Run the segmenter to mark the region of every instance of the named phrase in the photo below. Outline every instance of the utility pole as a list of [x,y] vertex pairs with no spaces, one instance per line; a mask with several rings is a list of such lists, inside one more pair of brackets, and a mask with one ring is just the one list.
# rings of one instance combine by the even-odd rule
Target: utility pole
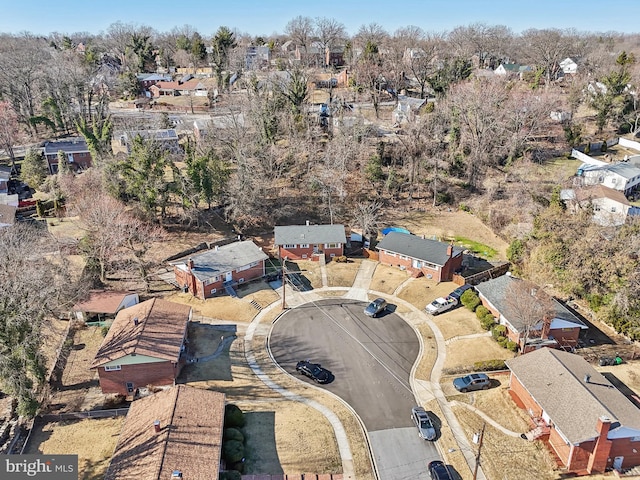
[[477,480],[477,474],[480,463],[481,450],[482,448],[485,428],[487,423],[483,423],[483,425],[479,436],[478,447],[478,453],[477,451],[475,466],[473,474],[473,480]]

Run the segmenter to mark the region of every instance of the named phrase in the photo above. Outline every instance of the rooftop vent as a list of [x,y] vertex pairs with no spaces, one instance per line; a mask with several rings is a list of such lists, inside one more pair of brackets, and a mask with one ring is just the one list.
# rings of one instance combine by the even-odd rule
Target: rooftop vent
[[182,476],[182,472],[178,470],[176,470],[172,472],[171,478],[174,479],[180,479],[184,476]]
[[590,383],[590,376],[589,374],[585,374],[584,378],[584,382],[586,383]]
[[138,326],[137,325],[139,324],[139,320],[138,317],[134,317],[133,320],[134,325]]

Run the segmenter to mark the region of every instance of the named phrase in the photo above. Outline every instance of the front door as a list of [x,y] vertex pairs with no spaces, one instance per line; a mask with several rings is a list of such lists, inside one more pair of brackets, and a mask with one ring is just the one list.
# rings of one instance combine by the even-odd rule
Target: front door
[[613,469],[619,471],[621,471],[623,463],[624,457],[622,456],[618,456],[614,458],[613,465]]
[[126,382],[126,385],[127,393],[130,395],[134,393],[134,384],[131,382]]
[[226,273],[226,282],[231,282],[233,279],[233,272],[231,271]]

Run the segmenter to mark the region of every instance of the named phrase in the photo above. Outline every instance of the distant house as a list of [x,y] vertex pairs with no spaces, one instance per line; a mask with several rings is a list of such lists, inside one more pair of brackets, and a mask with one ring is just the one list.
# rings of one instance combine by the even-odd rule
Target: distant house
[[155,129],[153,130],[144,130],[115,132],[112,138],[112,150],[114,154],[122,153],[127,154],[131,153],[133,141],[136,137],[140,137],[144,140],[153,141],[163,149],[173,153],[181,153],[182,149],[179,143],[179,138],[175,129]]
[[0,203],[0,228],[12,226],[16,222],[16,217],[17,207],[12,205],[5,205]]
[[376,247],[379,252],[379,261],[384,264],[398,267],[409,272],[415,276],[424,275],[428,278],[432,278],[438,282],[451,280],[454,273],[462,268],[463,254],[463,249],[444,242],[422,238],[412,234],[392,231],[385,235]]
[[[543,347],[560,348],[574,348],[577,344],[580,332],[589,328],[582,321],[556,300],[549,296],[533,283],[507,274],[478,284],[475,287],[484,306],[491,311],[498,323],[507,327],[507,337],[518,344],[523,353]],[[531,295],[533,301],[529,302],[522,300],[511,300],[515,295]],[[534,306],[536,302],[547,305],[550,311],[543,313]],[[530,313],[540,312],[541,317],[537,319],[524,319]]]
[[532,68],[529,66],[525,66],[518,64],[513,63],[511,64],[502,64],[497,67],[494,71],[495,75],[502,76],[518,76],[520,79],[524,73],[532,71]]
[[393,119],[394,123],[399,124],[409,122],[414,120],[417,114],[427,101],[426,99],[415,98],[404,95],[398,95],[398,99],[397,106],[393,113]]
[[102,392],[106,394],[121,394],[133,399],[139,387],[154,386],[172,386],[186,362],[185,349],[185,341],[187,333],[187,327],[192,315],[191,307],[155,298],[119,311],[100,347],[92,363],[90,368],[97,370]]
[[149,73],[143,73],[137,75],[137,79],[139,85],[144,92],[148,91],[151,86],[156,84],[159,82],[172,82],[172,76],[167,74]]
[[586,186],[599,184],[624,193],[624,195],[630,195],[640,184],[640,167],[634,165],[626,162],[600,165],[585,164],[581,165],[577,171],[576,176],[580,177],[582,184]]
[[334,45],[332,46],[327,46],[325,49],[325,66],[342,67],[345,63],[344,57],[345,47],[344,45]]
[[63,140],[46,142],[44,146],[44,155],[47,161],[50,174],[55,174],[59,171],[58,158],[58,152],[62,151],[71,169],[77,171],[89,168],[92,164],[92,158],[85,140],[81,137],[76,137]]
[[201,140],[207,137],[213,131],[232,129],[236,128],[240,128],[244,126],[244,116],[241,112],[237,114],[218,115],[207,120],[194,120],[193,128],[196,139]]
[[265,276],[265,260],[269,257],[251,241],[247,240],[216,247],[203,253],[195,254],[186,259],[171,262],[174,268],[175,278],[178,285],[194,296],[204,300],[225,289],[230,295],[235,295],[232,286]]
[[105,476],[105,480],[181,480],[209,479],[218,478],[220,469],[223,426],[224,428],[225,394],[215,391],[182,385],[179,385],[139,399],[132,402],[121,430],[118,442]]
[[346,242],[345,226],[341,225],[307,225],[299,225],[277,226],[274,229],[274,244],[278,249],[279,258],[290,260],[313,259],[322,253],[327,261],[336,256],[342,256],[344,253],[344,246]]
[[250,46],[246,47],[245,58],[245,68],[248,70],[254,70],[263,68],[268,66],[271,60],[271,51],[268,45],[261,46]]
[[86,299],[75,304],[72,308],[73,313],[76,319],[83,322],[96,321],[103,321],[109,319],[113,319],[120,310],[130,307],[139,303],[139,297],[137,293],[133,292],[112,291],[100,290],[92,290]]
[[563,75],[574,75],[578,72],[578,67],[577,63],[573,60],[571,58],[567,57],[559,63],[560,70]]
[[508,390],[517,399],[520,406],[526,410],[537,427],[534,431],[556,455],[568,473],[589,475],[612,469],[619,471],[640,465],[640,410],[604,376],[593,368],[583,357],[562,351],[544,348],[506,361],[511,373]]
[[626,221],[631,205],[630,203],[622,192],[600,185],[594,185],[575,189],[567,189],[560,191],[561,198],[565,203],[570,211],[575,212],[581,209],[592,208],[593,212],[593,221],[603,226],[618,226],[623,225]]
[[211,90],[217,96],[217,89],[215,89],[211,83],[203,79],[193,78],[185,81],[174,81],[168,82],[164,81],[160,81],[151,86],[149,90],[154,98],[158,98],[164,96],[207,96]]

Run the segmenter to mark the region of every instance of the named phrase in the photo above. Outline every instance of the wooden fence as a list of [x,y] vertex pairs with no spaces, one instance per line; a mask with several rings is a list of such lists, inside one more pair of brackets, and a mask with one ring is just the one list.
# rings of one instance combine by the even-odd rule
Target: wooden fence
[[39,417],[44,421],[51,422],[66,420],[94,418],[108,418],[127,415],[129,408],[126,408],[122,408],[103,410],[93,410],[87,411],[69,412],[57,414],[46,414]]

